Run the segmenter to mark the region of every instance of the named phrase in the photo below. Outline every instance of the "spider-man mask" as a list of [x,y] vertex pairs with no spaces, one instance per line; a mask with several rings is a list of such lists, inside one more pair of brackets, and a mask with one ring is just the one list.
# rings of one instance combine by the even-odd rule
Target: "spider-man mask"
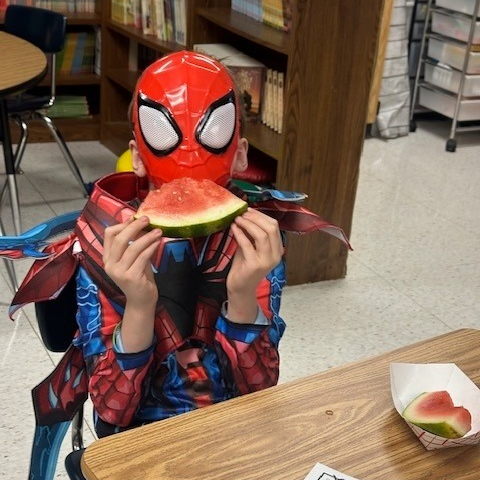
[[167,55],[150,65],[144,72],[138,82],[135,93],[132,114],[135,139],[149,178],[156,188],[174,179],[186,176],[199,179],[209,179],[223,186],[227,183],[231,175],[231,166],[238,146],[239,134],[239,116],[234,84],[226,69],[217,61],[198,53],[183,51]]

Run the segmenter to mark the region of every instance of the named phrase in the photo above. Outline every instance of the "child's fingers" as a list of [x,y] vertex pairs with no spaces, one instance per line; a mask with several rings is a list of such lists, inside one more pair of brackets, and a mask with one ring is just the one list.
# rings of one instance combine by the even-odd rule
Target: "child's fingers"
[[[135,255],[135,250],[133,247],[132,249],[133,257],[132,255],[133,261],[129,267],[136,279],[147,270],[145,269],[150,269],[151,259],[158,247],[159,242],[162,234],[157,233],[156,235],[152,235],[151,240],[141,247],[143,248],[138,249],[139,253]],[[134,246],[132,244],[129,248]]]
[[273,254],[277,257],[278,252],[283,252],[283,244],[281,234],[276,220],[250,208],[245,214],[235,219],[235,224],[236,224],[245,230],[246,234],[252,238],[255,249],[262,255]]
[[121,224],[110,227],[105,230],[104,251],[104,258],[108,258],[114,261],[118,261],[120,259],[132,240],[135,240],[139,234],[149,223],[148,217],[142,216],[141,218],[137,219],[132,218]]

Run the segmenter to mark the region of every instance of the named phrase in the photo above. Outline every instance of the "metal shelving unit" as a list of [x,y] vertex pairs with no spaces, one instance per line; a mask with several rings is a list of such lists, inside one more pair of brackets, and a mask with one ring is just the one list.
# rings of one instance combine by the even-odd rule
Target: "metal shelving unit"
[[[480,0],[471,1],[471,13],[464,11],[470,7],[468,0],[456,3],[454,9],[436,5],[434,0],[428,0],[426,8],[426,14],[412,95],[410,118],[410,131],[415,131],[416,127],[415,116],[420,106],[444,115],[452,119],[450,135],[446,143],[446,151],[455,152],[457,144],[456,134],[465,131],[480,130],[480,125],[459,125],[460,122],[471,122],[480,121],[480,89],[473,97],[464,95],[464,90],[467,74],[478,76],[480,82],[480,62],[478,67],[469,68],[469,64],[472,54],[477,55],[480,61],[480,39],[474,42],[475,30],[477,26]],[[432,20],[432,14],[449,17],[455,22],[461,25],[468,23],[469,27],[466,38],[458,39],[446,32],[439,33],[433,31]],[[425,68],[443,68],[446,74],[440,77],[440,81],[428,80],[423,76]],[[460,50],[465,51],[461,60],[450,61],[452,52],[456,52],[457,58]],[[448,83],[452,78],[458,79],[458,88],[454,80],[455,89]],[[427,42],[435,53],[427,52]],[[442,46],[442,50],[433,48],[435,43]],[[455,30],[455,34],[459,37],[461,32]],[[425,95],[425,100],[418,93]],[[478,114],[476,106],[478,99]]]

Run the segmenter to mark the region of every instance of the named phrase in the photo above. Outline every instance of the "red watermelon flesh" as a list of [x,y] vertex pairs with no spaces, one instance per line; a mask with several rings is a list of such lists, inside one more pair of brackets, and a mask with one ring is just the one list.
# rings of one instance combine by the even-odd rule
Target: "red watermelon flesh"
[[420,427],[429,432],[445,438],[453,439],[463,437],[471,428],[471,415],[469,411],[462,406],[455,406],[450,395],[447,391],[435,391],[431,392],[424,392],[411,401],[403,411],[402,416],[409,422]]
[[206,236],[223,229],[229,226],[235,217],[245,212],[248,207],[247,203],[226,189],[210,180],[199,180],[187,177],[183,177],[164,184],[159,189],[150,191],[135,215],[136,219],[143,215],[149,216],[151,228],[162,228],[164,236],[186,238],[191,237]]

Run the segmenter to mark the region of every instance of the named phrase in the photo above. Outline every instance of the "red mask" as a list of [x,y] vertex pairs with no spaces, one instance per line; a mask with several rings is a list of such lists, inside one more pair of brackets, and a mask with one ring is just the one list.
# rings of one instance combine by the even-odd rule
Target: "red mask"
[[185,176],[200,179],[209,179],[225,187],[230,177],[232,162],[237,151],[239,136],[239,114],[233,81],[224,66],[209,57],[193,52],[182,51],[167,55],[150,65],[144,72],[138,82],[134,96],[133,109],[132,113],[135,139],[150,181],[158,188],[163,183]]

